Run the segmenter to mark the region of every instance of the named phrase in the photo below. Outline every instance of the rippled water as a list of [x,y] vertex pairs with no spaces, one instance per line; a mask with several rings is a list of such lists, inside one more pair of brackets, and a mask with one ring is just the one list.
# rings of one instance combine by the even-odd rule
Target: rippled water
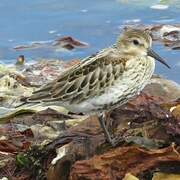
[[[15,0],[9,1],[5,0],[1,0],[0,5],[0,61],[4,63],[13,63],[18,55],[22,53],[30,61],[41,57],[48,58],[60,58],[64,59],[81,58],[96,52],[100,49],[112,45],[124,24],[135,23],[151,24],[158,23],[166,23],[171,24],[179,22],[180,18],[179,14],[180,10],[180,1],[176,0],[164,0],[160,1],[154,0],[95,0],[88,1],[80,0],[34,0],[36,1]],[[33,41],[48,41],[64,35],[69,35],[82,41],[89,43],[90,47],[86,49],[76,49],[70,52],[57,52],[50,49],[27,50],[22,52],[17,52],[11,49],[16,45],[29,43]],[[172,67],[171,71],[158,63],[157,64],[156,72],[180,83],[180,51],[170,51],[160,45],[155,45],[154,47],[159,54],[163,57],[165,57],[168,62]],[[164,9],[161,10],[149,8],[155,4],[160,3],[163,5]]]

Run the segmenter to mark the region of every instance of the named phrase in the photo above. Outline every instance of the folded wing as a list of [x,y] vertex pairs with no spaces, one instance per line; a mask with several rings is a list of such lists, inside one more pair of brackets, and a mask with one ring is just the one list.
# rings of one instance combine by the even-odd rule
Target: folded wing
[[107,49],[95,55],[87,58],[78,65],[71,68],[65,72],[57,79],[47,84],[38,90],[34,92],[32,96],[27,99],[27,102],[46,102],[59,101],[73,103],[79,103],[92,97],[97,96],[101,94],[118,79],[118,77],[122,75],[125,67],[125,59],[115,55],[115,53],[111,49]]

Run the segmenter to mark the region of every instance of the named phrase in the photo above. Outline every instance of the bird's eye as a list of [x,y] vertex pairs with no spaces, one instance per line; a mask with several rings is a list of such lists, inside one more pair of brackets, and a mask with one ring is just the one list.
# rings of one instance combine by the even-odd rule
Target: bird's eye
[[134,41],[133,39],[133,44],[135,45],[139,45],[139,41],[135,39]]

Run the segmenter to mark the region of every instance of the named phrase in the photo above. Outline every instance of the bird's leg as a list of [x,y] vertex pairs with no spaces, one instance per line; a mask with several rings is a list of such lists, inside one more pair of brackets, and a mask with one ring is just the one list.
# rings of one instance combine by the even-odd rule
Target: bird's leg
[[104,113],[104,119],[107,130],[111,125],[111,121],[110,114],[112,112],[108,111],[104,111],[103,115]]
[[105,124],[105,120],[106,114],[105,113],[101,113],[99,116],[99,119],[98,117],[100,125],[103,130],[105,136],[107,140],[113,147],[117,145],[118,141],[117,143],[116,139],[112,138],[110,134],[107,129],[106,125]]

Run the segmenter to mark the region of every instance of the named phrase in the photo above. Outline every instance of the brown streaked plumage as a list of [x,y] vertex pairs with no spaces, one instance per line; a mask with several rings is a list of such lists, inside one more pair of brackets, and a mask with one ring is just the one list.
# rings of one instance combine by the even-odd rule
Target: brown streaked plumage
[[110,110],[127,102],[132,97],[142,90],[149,80],[154,72],[155,64],[154,58],[158,60],[169,67],[155,52],[151,50],[152,39],[148,33],[144,31],[134,29],[130,29],[123,32],[118,39],[115,45],[101,51],[95,55],[86,58],[79,64],[74,66],[65,72],[57,79],[45,85],[33,93],[33,95],[28,98],[26,102],[31,103],[36,103],[41,102],[61,105],[73,112],[94,113],[98,113],[100,124],[104,131],[107,140],[113,145],[117,144],[111,137],[106,128],[104,123],[103,112]]
[[114,84],[119,76],[124,72],[127,59],[122,57],[114,56],[113,58],[113,52],[111,49],[107,50],[107,55],[101,54],[100,53],[94,57],[90,57],[91,61],[88,62],[86,61],[70,69],[65,73],[63,74],[57,79],[44,86],[39,90],[34,92],[32,96],[28,98],[28,101],[42,101],[46,102],[51,101],[68,101],[71,103],[79,103],[95,96],[98,96],[104,93],[105,89]]

